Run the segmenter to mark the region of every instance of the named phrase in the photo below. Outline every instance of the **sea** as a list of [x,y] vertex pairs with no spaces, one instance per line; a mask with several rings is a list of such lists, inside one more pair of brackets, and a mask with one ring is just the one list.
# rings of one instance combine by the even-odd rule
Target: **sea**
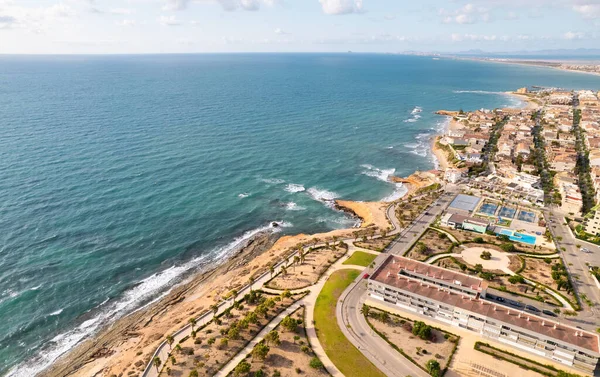
[[334,209],[331,201],[338,198],[364,201],[391,200],[405,195],[405,187],[387,182],[391,175],[403,176],[437,166],[430,150],[431,138],[444,130],[448,119],[434,114],[437,109],[474,109],[524,105],[503,92],[526,86],[600,89],[600,77],[544,68],[428,57],[351,53],[345,54],[218,54],[114,56],[0,56],[0,376],[34,376],[74,346],[113,321],[155,300],[193,273],[221,263],[245,241],[262,230],[284,234],[320,232],[357,225],[356,219]]

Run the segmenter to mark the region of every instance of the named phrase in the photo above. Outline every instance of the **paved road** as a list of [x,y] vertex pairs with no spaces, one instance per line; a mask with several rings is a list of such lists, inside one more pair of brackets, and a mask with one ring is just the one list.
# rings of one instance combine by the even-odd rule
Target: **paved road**
[[403,255],[409,248],[430,225],[431,225],[438,215],[442,214],[458,192],[458,187],[448,185],[445,192],[427,209],[416,218],[408,228],[402,230],[399,235],[393,243],[391,243],[386,252],[397,255]]
[[[589,272],[585,263],[588,262],[593,265],[600,265],[600,249],[596,246],[589,245],[575,239],[565,223],[564,218],[556,209],[544,210],[544,213],[549,222],[549,228],[551,232],[557,240],[558,248],[570,274],[571,274],[573,284],[580,296],[583,294],[589,298],[595,305],[591,308],[582,300],[583,311],[578,317],[572,320],[577,323],[579,318],[582,320],[582,326],[586,326],[593,331],[600,323],[598,305],[600,302],[600,291],[593,280],[594,278]],[[581,244],[593,252],[588,254],[581,251],[575,246]],[[565,251],[559,250],[564,247]],[[562,240],[558,241],[559,236]]]
[[372,331],[364,317],[360,312],[363,303],[366,296],[366,281],[360,276],[345,293],[351,293],[348,295],[339,297],[345,303],[336,307],[336,315],[338,324],[348,339],[372,362],[387,376],[392,377],[405,377],[406,375],[424,377],[429,375],[401,355],[376,333]]
[[[427,374],[406,359],[370,329],[360,311],[363,301],[368,297],[366,293],[366,284],[360,275],[351,286],[345,290],[340,299],[336,309],[338,323],[347,338],[370,360],[387,375],[402,377],[409,375],[414,376],[427,376]],[[386,253],[382,253],[374,260],[377,266],[387,258],[387,253],[398,255],[404,254],[410,247],[448,206],[458,192],[458,188],[454,186],[446,187],[446,192],[419,216],[408,228],[401,231],[399,236],[388,248]]]

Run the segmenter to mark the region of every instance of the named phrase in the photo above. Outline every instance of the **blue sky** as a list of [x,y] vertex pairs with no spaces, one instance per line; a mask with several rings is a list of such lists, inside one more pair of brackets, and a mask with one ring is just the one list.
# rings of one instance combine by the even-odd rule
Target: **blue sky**
[[449,52],[479,49],[490,51],[507,51],[564,48],[600,48],[600,0],[453,0],[449,1],[429,0],[406,1],[402,0],[0,0],[0,53],[174,53],[197,52],[302,52],[351,51],[363,52],[440,51]]

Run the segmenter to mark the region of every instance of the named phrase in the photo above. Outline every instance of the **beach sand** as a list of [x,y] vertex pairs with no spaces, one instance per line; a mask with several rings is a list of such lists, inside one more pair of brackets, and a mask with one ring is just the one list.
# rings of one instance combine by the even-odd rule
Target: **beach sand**
[[[115,322],[95,336],[79,345],[69,353],[62,357],[49,369],[42,374],[47,377],[101,377],[139,375],[157,347],[167,334],[171,334],[186,324],[188,319],[207,311],[209,306],[219,301],[221,297],[235,288],[239,288],[248,282],[250,276],[256,276],[268,270],[269,265],[277,263],[291,253],[291,249],[300,243],[310,243],[317,239],[322,241],[331,240],[335,237],[352,237],[353,228],[336,230],[330,232],[312,235],[300,234],[293,236],[283,236],[276,240],[272,233],[263,233],[248,241],[237,255],[210,271],[193,276],[187,282],[176,287],[165,297],[154,303]],[[385,214],[388,203],[377,202],[359,202],[341,201],[340,205],[362,218],[364,225],[373,225],[386,228],[390,226]]]
[[525,101],[526,105],[524,108],[528,110],[535,110],[539,108],[540,104],[536,102],[531,97],[527,95],[514,92],[505,92],[506,94],[514,97],[517,98],[522,101]]
[[438,170],[444,171],[449,168],[453,165],[449,162],[446,152],[441,149],[437,147],[437,142],[440,140],[441,136],[436,136],[432,141],[431,149],[439,165]]

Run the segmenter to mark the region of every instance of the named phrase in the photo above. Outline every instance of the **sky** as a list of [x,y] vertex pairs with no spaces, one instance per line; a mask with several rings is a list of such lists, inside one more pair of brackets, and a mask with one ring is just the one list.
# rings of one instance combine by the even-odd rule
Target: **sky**
[[507,52],[525,50],[588,48],[600,48],[600,0],[357,0],[0,0],[0,54],[110,54],[236,52],[389,52],[422,51],[456,52],[476,49],[493,52]]

